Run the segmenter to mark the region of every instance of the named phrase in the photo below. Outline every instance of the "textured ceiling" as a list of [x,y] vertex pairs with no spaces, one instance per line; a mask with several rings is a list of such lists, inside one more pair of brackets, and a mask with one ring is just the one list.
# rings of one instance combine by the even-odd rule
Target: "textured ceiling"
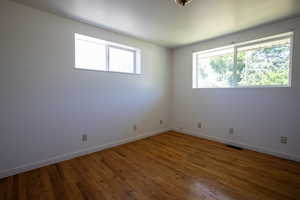
[[300,0],[195,0],[186,7],[180,7],[175,4],[173,0],[14,0],[14,1],[63,16],[88,23],[117,32],[122,33],[152,42],[167,47],[175,47],[188,44],[239,31],[259,25],[298,15],[300,14]]

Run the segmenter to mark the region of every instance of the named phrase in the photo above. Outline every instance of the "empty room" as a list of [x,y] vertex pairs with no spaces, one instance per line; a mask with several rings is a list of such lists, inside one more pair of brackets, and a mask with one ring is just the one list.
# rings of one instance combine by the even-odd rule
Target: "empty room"
[[90,0],[1,0],[0,7],[0,200],[300,200],[300,0]]

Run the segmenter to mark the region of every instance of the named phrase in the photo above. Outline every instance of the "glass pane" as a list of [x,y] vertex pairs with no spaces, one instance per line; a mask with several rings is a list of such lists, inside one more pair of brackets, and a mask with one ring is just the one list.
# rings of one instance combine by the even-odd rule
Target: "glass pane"
[[282,40],[246,46],[247,47],[238,48],[237,63],[237,74],[239,74],[238,81],[238,85],[243,86],[270,86],[274,85],[281,86],[289,86],[289,74],[290,52],[290,38]]
[[86,69],[95,70],[106,70],[106,54],[105,45],[100,43],[84,40],[80,39],[76,39],[75,42],[75,64],[76,68]]
[[235,82],[234,65],[234,48],[227,48],[229,49],[224,49],[206,53],[201,53],[197,55],[196,59],[196,68],[197,88],[223,87],[230,87],[235,86],[236,80]]
[[121,49],[117,48],[111,47],[109,49],[109,69],[110,71],[119,72],[134,73],[134,62],[135,56],[134,58],[135,52],[128,50]]

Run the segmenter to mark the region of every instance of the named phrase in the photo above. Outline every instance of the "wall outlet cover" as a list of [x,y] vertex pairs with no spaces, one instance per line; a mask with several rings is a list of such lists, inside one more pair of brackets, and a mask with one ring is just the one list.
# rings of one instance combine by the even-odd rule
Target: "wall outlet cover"
[[200,122],[198,122],[198,128],[201,129],[202,127],[202,123]]
[[82,140],[83,142],[87,142],[87,134],[83,134],[82,136]]

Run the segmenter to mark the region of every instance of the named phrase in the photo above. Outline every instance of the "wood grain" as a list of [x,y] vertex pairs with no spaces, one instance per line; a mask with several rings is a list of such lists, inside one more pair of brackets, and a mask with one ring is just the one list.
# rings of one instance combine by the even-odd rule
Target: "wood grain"
[[88,155],[20,174],[0,180],[0,200],[95,200],[229,200],[300,200],[300,163],[282,159],[248,150],[238,150],[232,149],[223,144],[174,132],[169,132]]

